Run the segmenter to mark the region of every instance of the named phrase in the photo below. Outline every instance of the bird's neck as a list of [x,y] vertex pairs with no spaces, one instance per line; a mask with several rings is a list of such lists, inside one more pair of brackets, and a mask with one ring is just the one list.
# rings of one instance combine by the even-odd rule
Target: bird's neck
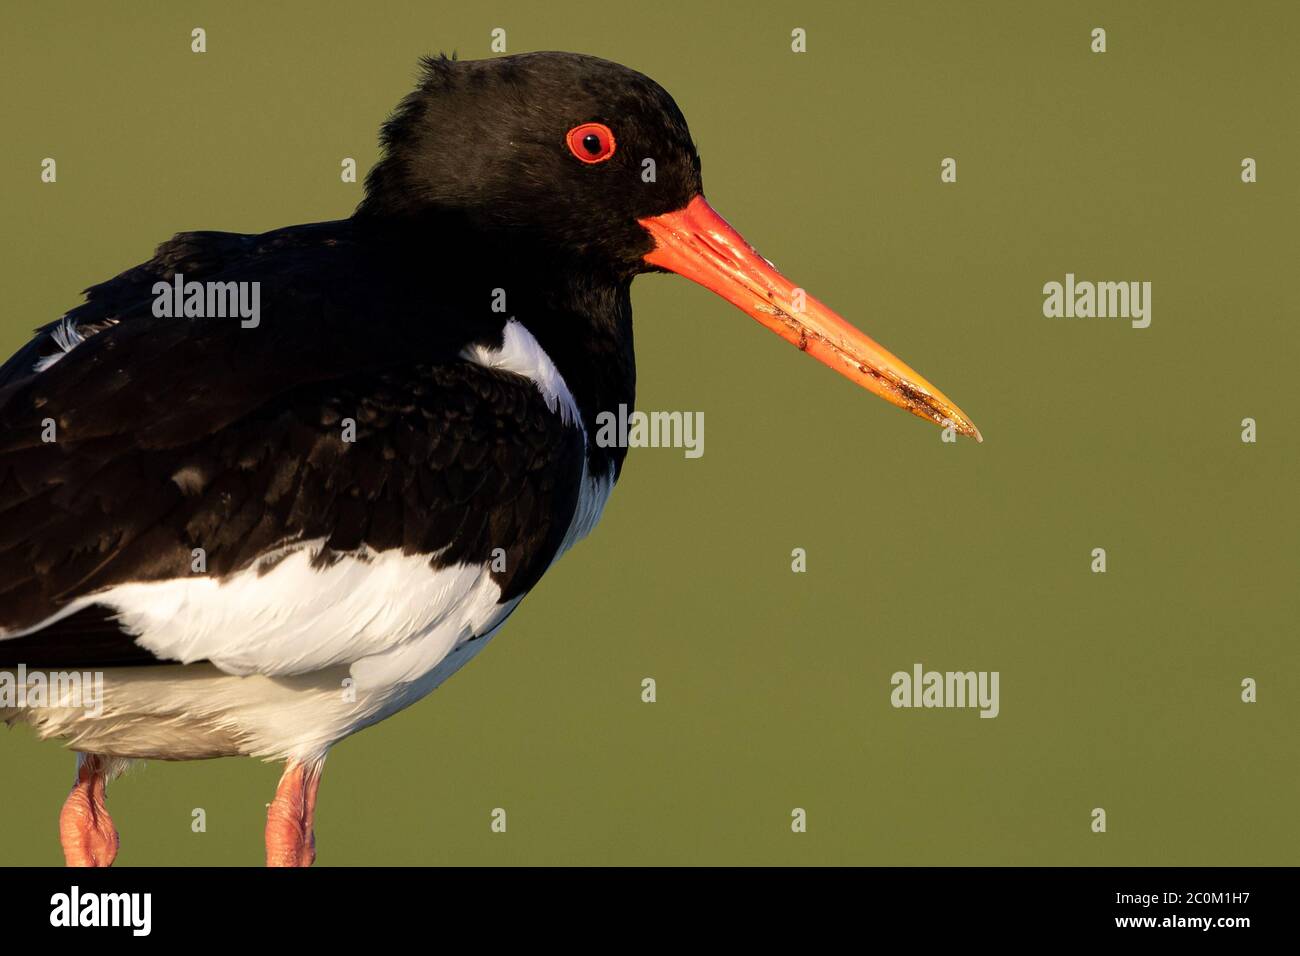
[[543,283],[527,288],[518,302],[511,302],[510,314],[530,331],[560,372],[581,413],[588,440],[588,463],[593,474],[607,474],[611,466],[618,477],[627,448],[601,445],[596,441],[604,413],[620,421],[620,405],[629,413],[634,407],[636,378],[629,280],[602,280],[591,273],[567,271],[568,281],[547,288]]
[[594,475],[621,470],[626,448],[599,446],[596,440],[601,413],[609,412],[618,420],[620,404],[631,412],[635,398],[635,373],[629,276],[615,275],[591,262],[564,258],[564,253],[482,236],[464,223],[451,220],[408,222],[353,220],[361,239],[396,284],[410,283],[412,296],[433,297],[446,304],[448,312],[463,316],[484,342],[499,338],[505,323],[513,317],[531,333],[560,373],[581,414],[588,438],[588,463]]

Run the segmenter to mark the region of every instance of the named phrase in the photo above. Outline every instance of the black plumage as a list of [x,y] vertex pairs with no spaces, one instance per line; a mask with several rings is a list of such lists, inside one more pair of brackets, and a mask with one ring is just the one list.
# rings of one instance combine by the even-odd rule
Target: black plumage
[[[477,62],[426,60],[422,82],[383,128],[386,155],[368,177],[366,196],[353,218],[252,234],[185,232],[159,247],[153,259],[87,291],[87,301],[44,329],[0,369],[0,627],[13,634],[49,618],[75,599],[123,582],[163,580],[192,574],[195,548],[203,548],[207,574],[222,577],[268,562],[287,544],[322,539],[319,561],[364,548],[429,555],[431,567],[489,560],[495,547],[506,551],[506,569],[495,573],[504,601],[527,592],[553,560],[573,514],[584,464],[582,432],[563,422],[529,379],[462,360],[468,345],[500,346],[507,318],[520,318],[559,369],[592,435],[597,414],[635,399],[629,285],[651,243],[635,219],[678,207],[699,190],[699,164],[678,109],[656,84],[631,70],[587,57],[548,53]],[[34,664],[98,666],[155,661],[95,605],[24,636],[0,641],[0,657]],[[260,282],[261,322],[248,329],[236,318],[158,318],[153,313],[155,282],[185,281]],[[556,148],[557,130],[604,116],[619,118],[620,154],[596,170],[584,169]],[[590,443],[585,452],[591,474],[619,473],[624,451]],[[641,156],[658,157],[656,182],[641,177]],[[85,339],[39,374],[34,369],[77,338]],[[490,308],[497,288],[506,292],[507,313]],[[355,420],[355,443],[343,441],[344,420]]]

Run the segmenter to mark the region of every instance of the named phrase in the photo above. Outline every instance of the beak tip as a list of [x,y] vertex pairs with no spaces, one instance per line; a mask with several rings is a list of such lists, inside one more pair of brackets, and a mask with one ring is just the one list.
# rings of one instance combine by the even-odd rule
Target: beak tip
[[940,418],[934,415],[933,419],[942,427],[955,428],[961,434],[973,439],[978,443],[983,443],[983,437],[978,427],[963,413],[956,409]]

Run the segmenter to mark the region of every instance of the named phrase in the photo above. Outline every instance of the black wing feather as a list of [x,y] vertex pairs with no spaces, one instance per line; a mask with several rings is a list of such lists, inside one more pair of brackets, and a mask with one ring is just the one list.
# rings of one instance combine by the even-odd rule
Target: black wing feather
[[[581,432],[561,422],[529,380],[458,360],[467,342],[500,340],[501,319],[467,318],[468,311],[445,301],[435,307],[381,252],[355,241],[346,223],[330,223],[253,236],[194,232],[163,245],[155,259],[89,291],[89,302],[68,315],[86,340],[39,376],[23,369],[34,353],[24,350],[0,370],[0,629],[17,633],[49,618],[69,602],[122,582],[163,580],[192,573],[194,548],[204,549],[207,575],[223,577],[253,566],[286,543],[321,540],[321,563],[363,547],[438,555],[431,565],[489,561],[495,547],[506,551],[506,570],[495,575],[506,599],[527,592],[554,558],[576,505],[584,454]],[[0,639],[0,657],[35,665],[110,666],[154,661],[93,604],[26,636]],[[242,329],[237,319],[160,319],[152,316],[152,286],[177,270],[191,277],[262,282],[262,320],[258,328]],[[343,441],[344,419],[355,421],[355,442]],[[55,423],[57,441],[43,441],[44,423]]]

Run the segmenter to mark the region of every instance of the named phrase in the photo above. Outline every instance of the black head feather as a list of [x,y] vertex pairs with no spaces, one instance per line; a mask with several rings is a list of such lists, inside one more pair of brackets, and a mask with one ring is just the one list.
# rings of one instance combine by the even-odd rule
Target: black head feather
[[[384,155],[367,177],[366,195],[357,212],[358,220],[455,223],[477,235],[494,237],[496,242],[602,261],[628,273],[644,270],[640,259],[652,242],[636,220],[683,207],[701,191],[700,161],[682,114],[669,94],[649,77],[610,61],[580,54],[544,52],[465,62],[444,56],[423,59],[419,86],[402,101],[380,131]],[[618,149],[609,161],[593,165],[578,161],[566,146],[567,131],[589,121],[607,125],[615,135]],[[653,161],[653,177],[647,176],[647,160]]]

